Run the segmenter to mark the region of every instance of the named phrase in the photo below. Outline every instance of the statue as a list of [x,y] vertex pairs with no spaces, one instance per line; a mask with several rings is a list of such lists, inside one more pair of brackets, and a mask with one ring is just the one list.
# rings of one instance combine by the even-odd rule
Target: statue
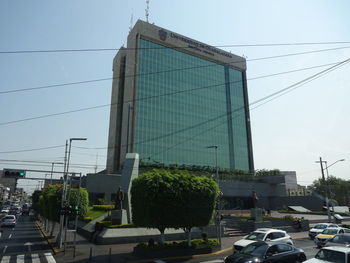
[[251,195],[252,203],[252,208],[256,208],[257,207],[257,203],[259,199],[255,191],[252,191],[252,197]]
[[122,205],[124,198],[124,193],[121,187],[119,186],[118,190],[116,194],[115,205],[115,209],[118,210],[118,209],[122,210]]

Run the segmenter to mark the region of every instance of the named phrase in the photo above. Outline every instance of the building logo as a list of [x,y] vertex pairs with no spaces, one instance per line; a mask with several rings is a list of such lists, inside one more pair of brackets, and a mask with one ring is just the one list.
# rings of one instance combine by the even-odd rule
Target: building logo
[[161,29],[157,32],[159,33],[159,38],[163,41],[165,41],[167,37],[167,32],[165,30]]

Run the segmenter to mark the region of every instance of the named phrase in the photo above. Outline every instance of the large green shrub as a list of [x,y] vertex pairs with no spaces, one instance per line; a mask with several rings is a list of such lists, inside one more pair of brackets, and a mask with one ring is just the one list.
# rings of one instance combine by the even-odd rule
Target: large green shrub
[[161,233],[162,242],[164,237],[164,230],[167,228],[181,228],[186,229],[190,234],[190,229],[195,226],[204,226],[208,224],[212,216],[219,190],[217,185],[212,179],[202,176],[194,176],[185,171],[170,172],[165,170],[159,170],[155,169],[141,175],[132,181],[131,196],[132,212],[134,225],[153,228],[157,228]]

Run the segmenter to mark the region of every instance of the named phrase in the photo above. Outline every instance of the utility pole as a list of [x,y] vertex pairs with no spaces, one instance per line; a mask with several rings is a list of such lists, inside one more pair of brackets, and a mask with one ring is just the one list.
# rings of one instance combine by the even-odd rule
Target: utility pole
[[327,211],[328,218],[328,222],[331,222],[331,218],[329,206],[328,193],[328,186],[327,188],[328,182],[326,182],[324,174],[323,163],[321,156],[319,159],[320,167],[321,165],[322,180],[325,186],[325,195]]

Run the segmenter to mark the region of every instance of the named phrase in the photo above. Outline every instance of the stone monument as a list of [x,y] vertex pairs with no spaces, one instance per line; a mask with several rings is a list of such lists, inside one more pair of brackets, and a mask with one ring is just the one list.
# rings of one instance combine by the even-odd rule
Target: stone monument
[[259,199],[255,191],[252,191],[251,199],[252,203],[251,212],[251,217],[254,221],[259,222],[261,222],[263,220],[262,215],[262,209],[257,207],[257,204]]
[[127,216],[127,211],[124,209],[123,209],[124,193],[121,187],[119,186],[116,194],[115,205],[115,210],[112,210],[111,212],[111,216],[112,224],[115,225],[126,224],[128,223]]

